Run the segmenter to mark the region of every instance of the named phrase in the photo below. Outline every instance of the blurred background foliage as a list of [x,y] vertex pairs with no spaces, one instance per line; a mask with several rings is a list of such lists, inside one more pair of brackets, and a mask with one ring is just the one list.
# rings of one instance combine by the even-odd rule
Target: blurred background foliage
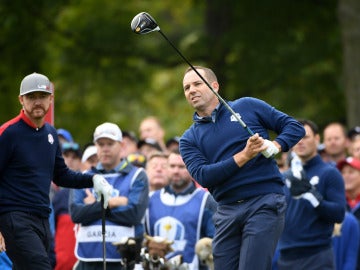
[[175,1],[59,0],[1,0],[0,5],[0,124],[18,114],[20,107],[17,97],[22,78],[33,71],[46,74],[55,85],[55,127],[68,129],[77,141],[84,144],[91,140],[93,131],[98,124],[107,121],[115,122],[124,130],[138,131],[139,122],[146,116],[153,115],[159,117],[165,128],[167,138],[181,134],[192,122],[193,109],[186,103],[182,89],[182,77],[187,65],[164,39],[157,32],[142,36],[134,34],[130,28],[131,19],[140,11],[146,11],[153,16],[165,34],[193,65],[207,65],[217,73],[220,84],[220,94],[226,99],[234,99],[243,96],[253,96],[264,100],[279,109],[297,118],[309,118],[318,123],[321,128],[331,121],[339,121],[351,126],[358,123],[349,123],[343,77],[343,49],[338,13],[338,0],[315,0],[293,1],[284,0],[264,1],[226,1],[210,0],[206,1],[192,0]]

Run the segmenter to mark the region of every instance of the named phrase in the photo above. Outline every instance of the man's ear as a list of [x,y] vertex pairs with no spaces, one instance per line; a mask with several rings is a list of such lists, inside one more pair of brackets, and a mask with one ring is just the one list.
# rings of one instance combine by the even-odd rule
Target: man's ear
[[219,88],[219,83],[216,81],[215,81],[211,83],[211,87],[212,87],[214,91],[218,92]]
[[21,105],[23,106],[23,96],[19,95],[18,98]]

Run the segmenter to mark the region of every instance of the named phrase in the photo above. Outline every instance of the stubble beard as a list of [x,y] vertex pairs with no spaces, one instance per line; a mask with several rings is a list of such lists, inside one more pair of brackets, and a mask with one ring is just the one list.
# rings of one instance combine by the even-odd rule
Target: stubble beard
[[30,110],[26,110],[25,108],[25,110],[31,119],[38,120],[39,120],[43,119],[48,111],[49,110],[45,110],[43,107],[37,107]]

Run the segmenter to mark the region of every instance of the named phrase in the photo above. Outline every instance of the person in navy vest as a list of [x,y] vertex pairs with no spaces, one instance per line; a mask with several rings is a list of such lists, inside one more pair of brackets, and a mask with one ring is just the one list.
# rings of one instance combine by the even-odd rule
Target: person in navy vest
[[167,259],[177,255],[181,255],[184,262],[188,264],[190,270],[208,269],[201,265],[195,253],[195,246],[197,241],[204,237],[213,238],[215,229],[212,217],[216,209],[217,204],[210,194],[202,188],[197,188],[193,179],[190,175],[179,152],[175,150],[169,154],[167,173],[170,184],[154,192],[150,198],[148,210],[146,217],[146,226],[147,234],[154,236],[159,236],[174,242],[172,246],[174,252],[167,255]]
[[[143,219],[148,203],[148,179],[144,169],[133,165],[126,159],[122,159],[122,133],[117,124],[107,122],[100,125],[96,128],[93,136],[93,140],[97,149],[97,153],[99,161],[96,167],[92,167],[90,171],[93,173],[101,174],[114,188],[112,196],[109,201],[105,216],[105,222],[106,232],[105,236],[106,248],[106,266],[108,270],[115,270],[121,269],[121,257],[116,247],[113,243],[123,241],[124,238],[136,238],[140,244],[144,234],[144,228]],[[76,236],[75,256],[77,257],[78,261],[74,269],[79,270],[99,270],[103,269],[102,210],[96,202],[97,196],[93,189],[84,189],[82,190],[72,190],[70,196],[70,214],[73,222],[79,224],[77,229]]]
[[[43,270],[52,270],[49,254],[52,238],[49,221],[49,216],[51,212],[49,196],[51,181],[61,187],[78,188],[94,187],[97,193],[104,196],[104,206],[105,208],[113,191],[112,187],[100,174],[92,173],[84,174],[70,170],[66,165],[63,158],[57,131],[53,126],[45,122],[45,117],[54,98],[50,81],[46,76],[38,73],[33,73],[23,78],[20,87],[19,101],[22,107],[19,115],[3,124],[0,129],[0,231],[5,240],[6,252],[13,264],[13,269],[22,270],[32,269]],[[103,206],[98,201],[99,209]]]

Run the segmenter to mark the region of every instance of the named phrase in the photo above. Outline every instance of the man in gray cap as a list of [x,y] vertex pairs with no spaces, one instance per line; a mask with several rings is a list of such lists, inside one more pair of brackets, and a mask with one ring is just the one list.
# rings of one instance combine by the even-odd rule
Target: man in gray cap
[[64,163],[56,129],[45,121],[45,116],[48,111],[53,100],[53,95],[49,79],[42,74],[34,73],[25,77],[21,82],[19,100],[22,107],[19,115],[0,126],[0,231],[5,240],[5,245],[1,245],[0,252],[6,250],[7,254],[13,263],[14,269],[21,270],[29,269],[48,270],[52,269],[48,255],[51,238],[48,218],[50,211],[49,189],[52,180],[58,186],[77,188],[93,187],[99,198],[104,197],[104,208],[106,208],[114,188],[99,174],[84,174],[70,170]]

